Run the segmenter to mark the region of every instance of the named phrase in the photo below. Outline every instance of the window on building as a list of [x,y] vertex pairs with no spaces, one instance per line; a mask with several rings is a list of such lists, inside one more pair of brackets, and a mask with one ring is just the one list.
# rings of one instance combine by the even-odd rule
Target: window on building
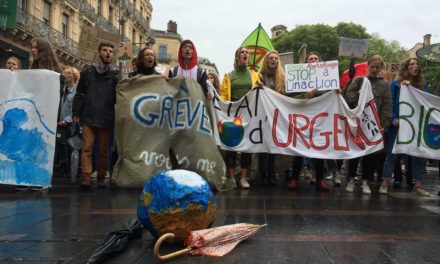
[[109,6],[109,21],[113,22],[114,18],[114,11],[112,6]]
[[97,9],[99,15],[102,15],[102,0],[98,0],[98,4]]
[[27,9],[27,0],[18,0],[17,5],[17,7],[21,9],[26,11]]
[[142,43],[138,45],[141,47],[144,45],[143,42],[143,38],[140,34],[139,39],[139,43]]
[[68,34],[68,24],[69,18],[66,14],[62,14],[62,31],[63,35],[67,36]]
[[159,54],[162,55],[166,55],[167,53],[167,46],[165,45],[160,45],[159,48]]
[[132,42],[136,42],[135,38],[136,36],[136,31],[134,28],[132,31]]
[[45,24],[46,25],[50,26],[50,22],[51,8],[51,4],[49,2],[45,1],[44,0],[44,5],[43,20]]

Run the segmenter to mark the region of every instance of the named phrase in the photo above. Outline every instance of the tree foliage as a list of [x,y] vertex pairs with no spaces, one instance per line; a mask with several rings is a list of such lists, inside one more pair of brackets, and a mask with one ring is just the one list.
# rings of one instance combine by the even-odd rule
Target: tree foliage
[[[289,32],[280,36],[273,40],[274,47],[280,52],[294,52],[297,59],[298,51],[302,44],[307,44],[307,52],[315,51],[321,54],[323,60],[338,60],[341,73],[348,68],[351,58],[338,56],[340,37],[364,39],[369,39],[368,56],[375,55],[381,55],[388,62],[399,62],[408,56],[404,48],[396,41],[387,41],[383,39],[377,34],[371,34],[367,33],[366,28],[361,25],[352,23],[340,22],[334,27],[322,24],[308,25],[301,25],[297,26]],[[353,59],[356,63],[366,61],[366,58],[357,59]]]

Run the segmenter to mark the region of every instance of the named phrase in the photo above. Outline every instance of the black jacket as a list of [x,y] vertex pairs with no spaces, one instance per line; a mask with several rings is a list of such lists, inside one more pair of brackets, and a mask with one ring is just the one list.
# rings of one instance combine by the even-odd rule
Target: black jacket
[[104,128],[112,128],[114,125],[115,112],[116,94],[116,87],[118,79],[118,71],[110,68],[106,71],[100,72],[98,69],[98,65],[92,65],[82,71],[81,74],[73,104],[73,117],[80,117],[81,124],[93,127]]

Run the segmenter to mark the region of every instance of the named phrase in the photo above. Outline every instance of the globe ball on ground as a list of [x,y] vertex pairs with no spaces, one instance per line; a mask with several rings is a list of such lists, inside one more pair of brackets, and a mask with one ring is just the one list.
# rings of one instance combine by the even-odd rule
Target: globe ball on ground
[[169,171],[163,171],[155,175],[145,183],[140,196],[137,207],[138,218],[149,232],[156,238],[166,233],[173,233],[176,237],[169,242],[179,242],[185,239],[190,231],[195,230],[205,229],[214,221],[216,213],[216,203],[215,196],[212,192],[207,181],[194,172],[185,170],[173,170]]

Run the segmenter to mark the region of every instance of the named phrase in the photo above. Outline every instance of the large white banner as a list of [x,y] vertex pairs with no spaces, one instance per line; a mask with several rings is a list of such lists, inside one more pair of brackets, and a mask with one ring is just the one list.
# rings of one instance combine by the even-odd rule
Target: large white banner
[[46,70],[22,70],[18,71],[0,70],[0,81],[1,85],[0,94],[0,184],[13,184],[35,186],[51,186],[52,171],[54,152],[56,126],[60,89],[59,74]]
[[400,91],[399,112],[399,129],[397,138],[393,149],[393,153],[404,153],[414,156],[435,159],[440,159],[440,97],[429,94],[413,87],[402,86]]
[[295,99],[284,96],[268,88],[256,88],[252,90],[237,102],[225,102],[216,93],[213,100],[213,113],[215,134],[217,143],[222,149],[253,153],[265,152],[292,155],[297,155],[325,159],[344,159],[362,156],[383,149],[383,140],[380,131],[380,122],[375,106],[370,83],[366,78],[362,86],[358,107],[350,110],[342,96],[334,91],[330,91],[318,97],[310,99]]

